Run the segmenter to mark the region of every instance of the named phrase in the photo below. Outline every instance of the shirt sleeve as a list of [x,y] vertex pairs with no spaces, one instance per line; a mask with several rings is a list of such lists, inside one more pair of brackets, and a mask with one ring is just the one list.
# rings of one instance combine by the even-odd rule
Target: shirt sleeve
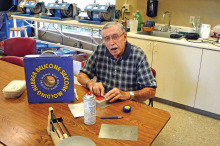
[[97,54],[96,56],[97,52],[97,48],[100,46],[98,46],[91,56],[87,59],[85,64],[83,68],[81,68],[80,72],[87,74],[90,79],[92,79],[95,75],[96,77],[96,68]]
[[148,63],[146,55],[145,54],[143,55],[142,56],[139,63],[138,62],[137,77],[137,81],[140,86],[141,90],[142,89],[146,87],[157,88],[157,85],[155,77],[154,77],[149,65],[149,63]]

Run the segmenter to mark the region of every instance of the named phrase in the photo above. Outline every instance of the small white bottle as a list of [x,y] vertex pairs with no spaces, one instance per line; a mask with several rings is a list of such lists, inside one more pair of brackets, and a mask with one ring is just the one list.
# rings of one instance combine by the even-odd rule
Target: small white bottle
[[84,97],[83,99],[84,103],[84,123],[88,125],[91,125],[96,123],[96,105],[95,96],[90,92],[88,92]]

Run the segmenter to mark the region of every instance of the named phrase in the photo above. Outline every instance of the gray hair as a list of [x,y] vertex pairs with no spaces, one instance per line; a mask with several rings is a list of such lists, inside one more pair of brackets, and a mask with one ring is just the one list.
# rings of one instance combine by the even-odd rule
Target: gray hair
[[121,23],[117,22],[110,22],[106,23],[103,27],[102,30],[107,29],[115,25],[117,25],[120,29],[122,33],[125,32],[125,28],[124,27]]

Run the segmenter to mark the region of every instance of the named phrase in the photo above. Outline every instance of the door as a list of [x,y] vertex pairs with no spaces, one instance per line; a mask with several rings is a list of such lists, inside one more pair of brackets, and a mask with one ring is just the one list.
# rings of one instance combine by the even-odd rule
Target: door
[[208,50],[203,50],[203,55],[202,59],[201,68],[199,79],[197,92],[195,104],[195,107],[203,110],[218,114],[220,114],[220,90],[219,86],[220,80],[220,68],[219,70],[220,64],[220,52],[216,51]]

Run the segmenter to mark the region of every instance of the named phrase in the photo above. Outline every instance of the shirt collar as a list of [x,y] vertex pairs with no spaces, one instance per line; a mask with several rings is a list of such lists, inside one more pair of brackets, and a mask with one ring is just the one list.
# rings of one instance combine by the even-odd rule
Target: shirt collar
[[[126,41],[125,48],[124,52],[120,58],[123,59],[127,59],[129,57],[131,50],[131,44],[127,42]],[[107,48],[106,46],[106,50],[107,56],[112,57],[110,58],[115,59],[112,54],[111,54]]]

